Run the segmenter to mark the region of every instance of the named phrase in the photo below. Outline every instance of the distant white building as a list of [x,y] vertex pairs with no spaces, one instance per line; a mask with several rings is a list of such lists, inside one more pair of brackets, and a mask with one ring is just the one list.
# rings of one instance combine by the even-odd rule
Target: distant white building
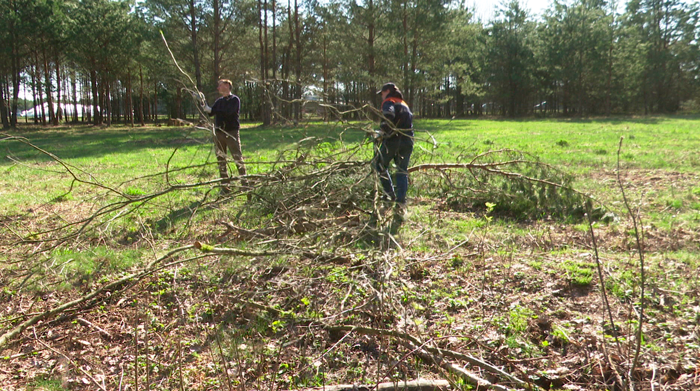
[[[72,104],[63,104],[63,102],[60,106],[64,116],[65,115],[72,116],[74,109],[77,106],[78,116],[82,116],[84,112],[92,114],[93,106],[85,106],[78,104],[75,106]],[[17,114],[21,117],[29,117],[33,118],[35,115],[35,111],[37,117],[41,117],[42,113],[42,109],[41,106],[37,106],[19,113]],[[48,103],[44,101],[43,106],[45,115],[48,116]],[[56,112],[58,105],[53,102],[54,112]],[[98,105],[98,110],[100,109]]]

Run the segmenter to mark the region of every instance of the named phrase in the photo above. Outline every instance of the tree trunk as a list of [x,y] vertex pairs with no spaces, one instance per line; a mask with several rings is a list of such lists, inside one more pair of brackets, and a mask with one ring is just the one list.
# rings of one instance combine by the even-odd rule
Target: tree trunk
[[56,114],[53,121],[53,126],[58,126],[59,122],[63,115],[61,105],[61,86],[60,67],[59,58],[57,54],[55,57],[56,75],[57,91],[57,107]]
[[263,41],[266,36],[266,26],[264,26],[265,19],[263,15],[263,5],[262,0],[257,0],[258,12],[258,18],[259,30],[258,34],[260,51],[260,76],[261,80],[260,91],[260,100],[261,117],[263,125],[269,125],[271,121],[267,100],[266,82],[267,76],[266,64],[267,62],[266,58],[267,44]]
[[36,64],[32,64],[30,68],[30,72],[32,80],[32,92],[33,106],[34,118],[33,120],[36,125],[38,122],[37,107],[38,109],[37,100],[37,94],[36,87],[37,83],[36,76]]
[[272,65],[272,78],[276,80],[276,74],[277,66],[276,62],[277,58],[276,49],[276,0],[272,0]]
[[367,40],[368,46],[368,61],[369,89],[368,93],[369,97],[368,101],[373,103],[373,105],[377,105],[377,97],[375,93],[376,88],[375,81],[375,54],[374,52],[376,27],[375,24],[375,12],[373,0],[369,0],[368,3],[369,20],[370,20],[368,27],[368,36]]
[[455,91],[455,97],[456,103],[455,114],[459,117],[464,117],[465,114],[464,109],[464,96],[462,93],[462,89],[460,84],[461,78],[460,78],[456,80]]
[[450,85],[449,76],[445,76],[445,98],[448,98],[445,103],[444,107],[444,111],[445,117],[451,117],[451,108],[450,106],[452,101],[453,100],[449,99],[450,95]]
[[190,8],[190,12],[191,20],[190,18],[191,37],[194,62],[195,72],[196,86],[198,90],[202,90],[201,83],[201,69],[199,56],[198,52],[197,33],[198,35],[197,24],[195,2],[194,0],[190,0],[189,4]]
[[221,78],[221,56],[220,49],[221,27],[221,20],[220,5],[219,0],[213,0],[213,28],[214,32],[213,41],[213,72],[211,81],[212,85],[216,85],[217,81]]
[[[291,1],[287,0],[287,16],[289,32],[288,36],[289,40],[284,58],[283,77],[284,81],[284,95],[286,100],[291,101],[293,98],[293,86],[291,86],[289,82],[292,64],[291,60],[292,56],[292,48],[294,44],[294,35],[293,26],[291,22],[292,18],[291,9]],[[292,104],[287,104],[286,116],[291,119],[294,109]]]
[[178,118],[183,118],[182,101],[182,96],[181,89],[177,87],[176,102],[176,110],[175,117]]
[[[323,34],[322,46],[322,50],[323,56],[322,60],[323,72],[323,94],[322,101],[327,104],[328,90],[328,86],[329,72],[327,52],[328,42],[327,43],[328,36],[325,30]],[[327,111],[325,107],[323,109],[323,122],[327,121]],[[326,27],[327,29],[327,25],[324,25],[324,31]]]
[[[84,123],[92,123],[91,111],[86,108],[89,108],[91,104],[90,95],[90,86],[89,76],[84,75],[81,79],[81,86],[80,97],[82,106],[81,111],[82,115],[81,122]],[[85,88],[86,85],[89,88]]]
[[[12,82],[13,88],[12,101],[10,109],[9,118],[9,123],[11,127],[15,127],[17,124],[17,113],[18,109],[17,105],[18,99],[19,87],[21,79],[20,76],[21,69],[18,56],[14,55],[12,61]],[[13,43],[13,49],[16,53],[15,45]]]
[[139,116],[139,122],[141,126],[145,126],[144,119],[144,104],[143,99],[144,101],[143,86],[143,77],[142,68],[140,64],[139,63],[140,83],[140,89],[139,93],[140,95]]
[[408,49],[408,28],[407,1],[404,1],[403,4],[402,27],[403,31],[402,32],[403,56],[403,71],[404,75],[402,88],[403,88],[406,95],[405,97],[411,102],[412,102],[410,95],[409,68],[408,60],[409,56]]
[[414,98],[415,90],[416,86],[414,86],[415,74],[417,68],[418,54],[418,48],[417,36],[418,34],[414,26],[414,31],[412,43],[411,64],[411,70],[409,73],[409,85],[405,87],[408,91],[407,98],[409,102],[413,102]]
[[132,90],[131,75],[131,71],[129,67],[128,72],[128,82],[127,99],[128,103],[127,106],[127,111],[126,112],[129,117],[130,126],[133,128],[134,126],[134,117],[133,112],[134,114],[133,105]]
[[156,80],[154,83],[154,104],[153,111],[154,121],[155,125],[158,125],[158,83]]
[[[301,62],[302,54],[301,27],[298,0],[294,0],[294,8],[295,42],[296,53],[295,72],[296,79],[295,90],[295,99],[300,100],[302,97],[302,87],[301,82],[302,64]],[[295,114],[294,116],[297,121],[301,120],[301,105],[299,101],[295,105]]]
[[42,51],[43,56],[44,66],[45,84],[49,117],[49,122],[54,123],[55,115],[53,104],[53,100],[51,88],[52,87],[50,79],[51,79],[50,73],[51,73],[48,63],[47,57],[45,49]]
[[39,74],[38,65],[39,65],[38,60],[38,53],[36,54],[37,66],[37,79],[38,85],[37,87],[39,95],[39,103],[41,111],[41,118],[40,122],[42,125],[46,125],[46,111],[44,106],[43,91],[43,84],[41,81],[41,75]]
[[93,68],[90,72],[90,79],[92,90],[93,109],[91,114],[93,117],[94,125],[99,125],[101,122],[101,108],[99,104],[100,102],[98,94],[97,73],[94,67],[95,65],[93,60]]
[[10,123],[8,115],[8,109],[5,103],[4,89],[3,85],[4,80],[0,81],[0,116],[2,121],[3,129],[9,129],[10,127]]
[[77,89],[76,74],[75,70],[71,70],[71,85],[73,105],[74,110],[73,111],[72,123],[77,123],[78,121],[77,95]]
[[63,83],[62,82],[63,88],[63,92],[64,112],[63,110],[64,117],[64,121],[67,125],[70,121],[68,112],[65,110],[69,105],[69,93],[68,78],[69,80],[68,72],[68,68],[64,66],[62,77]]
[[110,127],[112,123],[112,104],[110,82],[108,73],[106,73],[105,78],[106,80],[103,81],[105,87],[104,100],[106,104],[106,116],[107,122],[105,126]]
[[269,51],[268,28],[268,7],[267,0],[264,0],[263,5],[263,15],[264,49],[264,80],[267,81],[269,77],[269,66],[270,68],[269,59]]

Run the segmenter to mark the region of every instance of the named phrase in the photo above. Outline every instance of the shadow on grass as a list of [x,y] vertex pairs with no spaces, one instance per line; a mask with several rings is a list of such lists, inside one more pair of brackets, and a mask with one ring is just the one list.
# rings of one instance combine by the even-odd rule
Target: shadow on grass
[[[96,158],[112,154],[131,154],[146,149],[155,149],[172,150],[183,146],[198,145],[213,146],[212,137],[207,131],[190,127],[157,127],[133,128],[123,127],[101,128],[92,126],[81,125],[72,127],[65,126],[53,127],[22,126],[8,134],[28,139],[34,145],[54,154],[62,159]],[[244,150],[279,149],[305,139],[309,142],[320,143],[342,140],[347,143],[359,143],[366,136],[359,123],[341,126],[329,124],[311,124],[292,128],[277,127],[245,126],[240,130]],[[6,140],[0,143],[0,148],[7,155],[19,160],[50,161],[50,157],[17,140]]]
[[499,122],[509,122],[522,123],[546,121],[549,122],[574,123],[586,124],[591,123],[599,123],[622,124],[627,123],[636,124],[651,125],[658,124],[674,120],[687,120],[694,121],[700,119],[700,114],[677,114],[673,115],[628,116],[590,117],[573,117],[551,116],[536,116],[520,118],[495,117],[491,118],[485,118],[483,119]]
[[136,238],[145,237],[153,233],[164,235],[171,233],[175,227],[181,227],[188,223],[195,213],[200,213],[212,208],[211,202],[201,201],[192,201],[189,204],[173,210],[161,217],[148,221],[148,228],[142,227],[134,232],[125,231],[120,242],[126,245]]

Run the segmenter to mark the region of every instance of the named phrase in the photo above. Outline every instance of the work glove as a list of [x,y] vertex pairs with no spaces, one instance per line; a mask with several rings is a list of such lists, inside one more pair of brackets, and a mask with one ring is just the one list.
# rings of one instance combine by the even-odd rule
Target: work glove
[[382,137],[384,138],[388,138],[392,136],[394,131],[392,125],[388,122],[384,120],[382,120],[380,124],[380,132],[382,132]]
[[204,112],[209,113],[211,112],[211,107],[209,107],[206,101],[206,99],[203,93],[199,91],[193,90],[188,90],[190,93],[193,99],[200,104],[201,108]]
[[373,140],[378,142],[382,140],[385,134],[383,130],[379,129],[380,130],[374,130],[372,134],[372,136]]

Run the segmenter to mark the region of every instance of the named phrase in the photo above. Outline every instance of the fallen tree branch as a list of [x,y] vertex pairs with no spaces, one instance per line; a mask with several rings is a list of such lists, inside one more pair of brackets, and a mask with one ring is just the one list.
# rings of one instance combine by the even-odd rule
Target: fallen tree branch
[[456,375],[469,384],[475,386],[477,390],[491,389],[498,391],[508,391],[507,387],[495,384],[488,381],[452,362],[445,360],[443,357],[428,353],[427,349],[415,346],[412,342],[407,342],[408,346],[414,350],[414,353],[424,361],[439,366],[448,372]]
[[[522,387],[528,386],[528,383],[512,375],[507,373],[492,365],[469,355],[442,349],[429,347],[425,346],[421,349],[417,348],[423,345],[421,341],[409,334],[391,330],[377,329],[359,326],[343,325],[328,327],[328,330],[337,331],[352,331],[367,335],[373,335],[390,336],[402,340],[408,341],[417,352],[423,350],[431,357],[431,361],[438,363],[446,369],[455,370],[460,367],[444,360],[444,356],[448,356],[456,359],[460,359],[468,362],[473,365],[481,368],[495,375],[502,377],[515,384]],[[462,376],[467,376],[467,381],[472,375],[460,368],[457,372]],[[491,384],[490,383],[473,375],[473,381],[477,380]]]
[[310,232],[329,225],[335,225],[348,222],[355,224],[360,224],[360,216],[357,214],[353,214],[318,220],[310,220],[302,219],[293,222],[291,226],[280,226],[250,230],[236,226],[232,222],[222,221],[218,223],[225,226],[228,230],[219,237],[224,237],[233,232],[237,232],[237,239],[242,240],[246,240],[258,237],[266,237],[271,236],[275,237],[284,233],[289,233],[300,234]]
[[201,252],[213,254],[226,255],[251,256],[259,257],[278,255],[289,254],[289,251],[283,252],[263,251],[261,252],[238,250],[240,249],[228,248],[216,247],[196,241],[191,247],[201,251]]
[[87,295],[53,308],[37,315],[23,322],[0,336],[0,349],[7,345],[10,341],[29,327],[64,311],[81,304],[86,303],[106,292],[116,290],[121,286],[132,280],[138,280],[158,270],[155,266],[177,253],[193,248],[192,244],[172,250],[164,256],[152,262],[143,270],[125,276],[92,292]]
[[468,163],[448,163],[426,164],[417,165],[409,168],[408,172],[423,171],[431,169],[440,170],[454,168],[469,169],[479,169],[489,173],[496,174],[511,178],[523,179],[528,181],[552,186],[560,188],[570,188],[562,184],[532,177],[518,173],[500,170],[497,167],[504,165],[519,163],[527,163],[527,161],[510,161],[506,162],[498,162],[482,164]]
[[109,340],[113,339],[112,338],[111,334],[110,334],[106,331],[98,326],[84,319],[79,317],[80,318],[76,318],[76,321],[87,327],[90,327],[94,329],[104,336]]
[[354,384],[338,385],[334,385],[304,389],[300,389],[297,391],[374,391],[433,391],[446,390],[452,388],[448,380],[438,380],[418,379],[411,381],[387,382],[371,385],[358,385]]
[[[635,346],[633,359],[627,375],[629,390],[634,391],[634,373],[639,364],[639,360],[642,346],[645,306],[645,291],[646,285],[645,262],[645,252],[643,242],[643,227],[639,213],[639,208],[636,214],[632,209],[627,197],[621,176],[620,156],[624,137],[620,137],[617,155],[617,180],[625,206],[632,221],[636,247],[639,259],[640,279],[639,285],[640,289],[638,319],[637,325]],[[614,324],[612,326],[614,330]]]
[[103,391],[107,391],[105,387],[99,383],[98,383],[96,379],[64,353],[58,351],[42,341],[36,336],[36,333],[34,333],[35,340],[42,345],[56,354],[60,355],[66,359],[69,362],[77,369],[81,372],[101,390]]

